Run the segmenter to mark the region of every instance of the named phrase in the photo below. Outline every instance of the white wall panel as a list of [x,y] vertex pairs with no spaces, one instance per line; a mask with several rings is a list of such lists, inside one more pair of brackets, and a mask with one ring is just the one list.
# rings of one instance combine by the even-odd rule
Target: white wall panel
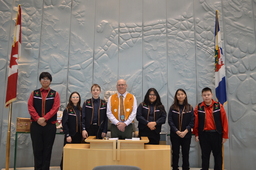
[[141,88],[142,88],[142,0],[121,0],[120,3],[119,34],[119,78],[123,78],[127,81],[128,87],[128,91],[135,95],[138,103],[142,102],[144,96],[143,96]]
[[[38,76],[42,71],[47,71],[51,73],[53,77],[52,83],[51,84],[51,88],[59,92],[61,96],[61,104],[64,105],[66,104],[67,75],[68,60],[69,56],[70,27],[71,1],[69,0],[64,1],[60,0],[55,0],[53,1],[44,1],[43,14],[42,28],[41,35],[40,50]],[[38,87],[42,87],[39,84]]]
[[[230,1],[223,1],[223,11],[225,38],[225,49],[227,70],[228,98],[229,117],[230,139],[230,151],[228,154],[230,162],[230,169],[244,169],[246,164],[246,169],[255,169],[256,163],[253,159],[256,155],[255,148],[256,134],[255,130],[248,130],[251,129],[255,129],[256,115],[255,103],[256,99],[256,78],[255,74],[256,68],[256,58],[255,51],[256,53],[255,30],[255,16],[256,12],[255,7],[255,1],[245,0],[236,2]],[[245,160],[245,155],[247,155]]]
[[118,78],[118,31],[119,9],[119,0],[97,0],[96,3],[95,26],[95,30],[94,61],[94,77],[93,82],[99,84],[102,88],[102,92],[105,92],[107,90],[116,90],[116,82]]
[[[148,0],[143,2],[143,89],[143,97],[149,88],[154,87],[158,92],[161,97],[161,100],[167,111],[167,106],[167,46],[166,48],[167,43],[166,32],[166,1],[164,0],[154,1],[156,0]],[[164,125],[162,128],[162,131],[167,132],[168,125]]]
[[201,90],[205,87],[209,87],[213,89],[214,89],[214,37],[215,15],[215,5],[219,3],[220,2],[214,1],[203,1],[195,0],[194,3],[194,11],[196,11],[194,15],[195,19],[195,29],[196,57],[196,61],[197,65],[196,69],[197,73],[197,101],[200,102],[202,101],[201,94]]
[[69,57],[68,80],[68,91],[67,100],[70,94],[74,91],[79,92],[81,96],[82,102],[87,99],[91,97],[90,89],[92,84],[93,78],[93,60],[94,38],[94,34],[95,26],[94,22],[95,18],[95,1],[87,0],[81,0],[77,1],[72,1],[72,14],[71,18],[70,53]]

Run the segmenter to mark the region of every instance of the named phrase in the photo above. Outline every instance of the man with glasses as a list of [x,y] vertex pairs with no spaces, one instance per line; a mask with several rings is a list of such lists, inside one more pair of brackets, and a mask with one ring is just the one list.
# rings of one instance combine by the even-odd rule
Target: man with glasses
[[118,139],[132,138],[132,134],[133,130],[132,123],[136,116],[137,104],[137,102],[135,96],[130,93],[126,92],[127,86],[125,79],[121,79],[117,81],[117,83],[116,87],[118,92],[114,94],[108,99],[107,110],[107,116],[111,122],[111,137],[115,138],[116,137],[120,138]]

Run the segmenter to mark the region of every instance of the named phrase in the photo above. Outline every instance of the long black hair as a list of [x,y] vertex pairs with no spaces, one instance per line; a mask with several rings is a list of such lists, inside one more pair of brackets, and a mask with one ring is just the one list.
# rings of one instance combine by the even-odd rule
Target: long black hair
[[77,106],[79,110],[82,110],[80,103],[81,105],[81,98],[79,93],[75,91],[76,92],[73,92],[70,94],[69,101],[67,105],[67,109],[73,109],[74,106],[72,101],[71,100],[72,95],[76,93],[79,97],[79,102],[78,100]]
[[181,89],[177,89],[174,97],[174,101],[172,106],[170,107],[176,110],[179,110],[179,101],[177,97],[177,93],[180,91],[181,91],[186,95],[186,99],[185,97],[183,104],[185,108],[185,111],[189,111],[193,108],[192,107],[188,102],[187,98],[187,94],[186,94],[185,90],[180,88]]
[[157,107],[159,106],[163,106],[161,100],[160,96],[159,95],[159,94],[155,88],[152,88],[148,89],[148,90],[144,98],[144,99],[143,103],[147,105],[150,105],[151,103],[149,99],[149,95],[151,91],[152,92],[153,91],[156,96],[156,99],[152,104]]

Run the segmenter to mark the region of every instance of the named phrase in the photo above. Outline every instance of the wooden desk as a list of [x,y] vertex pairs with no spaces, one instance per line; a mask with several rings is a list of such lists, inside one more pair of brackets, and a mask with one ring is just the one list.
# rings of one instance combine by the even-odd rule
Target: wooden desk
[[124,140],[107,140],[95,139],[95,137],[90,137],[85,141],[91,144],[67,144],[64,148],[64,170],[69,170],[73,169],[80,170],[90,170],[97,166],[102,165],[131,165],[140,167],[143,170],[154,170],[158,169],[165,170],[170,170],[170,145],[145,145],[148,141],[147,137],[142,137],[140,141]]

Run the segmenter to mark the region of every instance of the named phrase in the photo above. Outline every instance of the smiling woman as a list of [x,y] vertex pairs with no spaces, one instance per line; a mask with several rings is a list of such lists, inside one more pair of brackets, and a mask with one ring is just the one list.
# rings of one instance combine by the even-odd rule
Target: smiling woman
[[[81,105],[81,98],[79,93],[77,92],[72,92],[70,95],[68,104],[67,105],[67,106],[63,112],[62,123],[63,127],[63,131],[65,135],[64,138],[64,146],[68,143],[81,143],[82,141],[82,109],[80,105]],[[61,170],[63,169],[63,160],[62,158],[60,166]]]
[[137,111],[137,115],[136,117],[139,123],[138,127],[139,129],[139,136],[146,136],[150,139],[148,144],[159,144],[160,138],[160,133],[162,125],[163,124],[165,123],[166,117],[166,112],[163,105],[162,105],[160,97],[156,89],[154,88],[150,88],[147,92],[145,96],[144,100],[138,107]]
[[184,89],[177,89],[174,97],[174,101],[169,110],[168,117],[168,122],[170,126],[171,131],[170,133],[170,137],[172,145],[172,166],[174,170],[178,170],[180,147],[182,151],[182,162],[183,160],[182,168],[183,170],[187,170],[190,168],[189,159],[189,153],[192,134],[191,130],[194,126],[194,116],[193,107],[189,104],[188,103],[187,95]]

